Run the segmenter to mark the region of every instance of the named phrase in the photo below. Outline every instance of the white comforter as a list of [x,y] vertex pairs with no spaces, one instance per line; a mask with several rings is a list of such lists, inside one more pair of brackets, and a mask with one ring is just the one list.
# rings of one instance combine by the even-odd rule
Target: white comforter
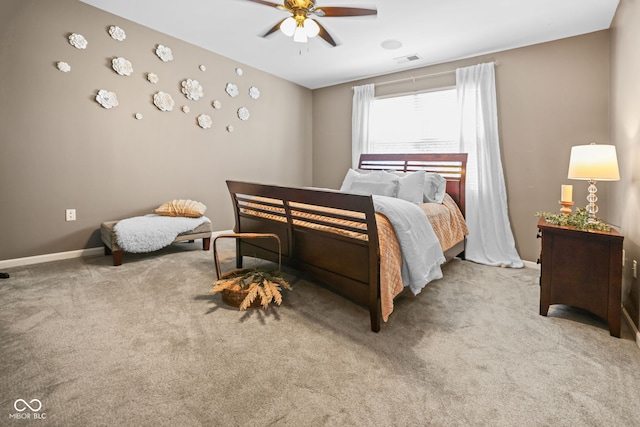
[[404,286],[409,286],[412,292],[417,295],[428,282],[439,279],[443,276],[440,266],[446,261],[437,237],[425,213],[416,205],[402,199],[374,195],[373,198],[375,210],[388,218],[394,228],[402,254],[402,278]]
[[117,237],[118,244],[125,252],[136,253],[142,253],[156,251],[171,244],[179,234],[193,230],[205,222],[211,222],[208,218],[203,216],[198,218],[178,217],[162,216],[154,214],[130,218],[119,221],[114,227],[114,231]]

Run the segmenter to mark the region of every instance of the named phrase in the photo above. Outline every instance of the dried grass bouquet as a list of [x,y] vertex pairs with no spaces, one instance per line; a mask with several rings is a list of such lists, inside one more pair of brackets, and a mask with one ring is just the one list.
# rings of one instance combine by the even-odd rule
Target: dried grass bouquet
[[246,295],[239,306],[240,310],[245,310],[250,307],[255,300],[259,297],[260,305],[266,309],[272,301],[279,305],[282,301],[281,287],[288,290],[292,290],[291,286],[281,277],[274,272],[260,269],[251,269],[249,270],[241,270],[227,274],[213,283],[213,287],[211,291],[213,294],[224,291],[237,292],[244,292]]

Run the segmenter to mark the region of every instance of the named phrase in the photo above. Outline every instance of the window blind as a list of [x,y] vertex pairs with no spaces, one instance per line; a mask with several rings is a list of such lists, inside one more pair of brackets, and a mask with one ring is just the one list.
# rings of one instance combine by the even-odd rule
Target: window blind
[[458,151],[459,128],[458,123],[457,100],[457,93],[455,88],[386,98],[374,99],[371,109],[370,124],[370,135],[375,153],[423,153],[454,152]]

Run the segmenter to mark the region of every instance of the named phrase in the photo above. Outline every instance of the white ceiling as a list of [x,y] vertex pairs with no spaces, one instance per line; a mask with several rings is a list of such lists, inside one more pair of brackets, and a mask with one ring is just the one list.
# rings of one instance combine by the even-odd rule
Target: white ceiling
[[[260,36],[288,15],[285,11],[244,0],[80,0],[88,4],[308,88],[314,89],[373,76],[411,69],[588,33],[609,28],[620,0],[317,0],[316,7],[329,6],[378,8],[376,17],[333,17],[317,18],[339,45],[333,48],[319,37],[311,39],[306,44],[294,42],[279,31],[265,38]],[[388,39],[402,42],[402,47],[394,50],[384,49],[380,44]],[[420,59],[409,62],[397,59],[416,54]],[[271,0],[281,4],[283,0]]]

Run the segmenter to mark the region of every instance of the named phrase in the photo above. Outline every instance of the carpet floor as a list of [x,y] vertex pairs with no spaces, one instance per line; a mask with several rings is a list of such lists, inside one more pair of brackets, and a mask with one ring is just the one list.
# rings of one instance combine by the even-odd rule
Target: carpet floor
[[[624,321],[620,340],[610,336],[605,322],[583,311],[563,306],[552,306],[547,317],[539,316],[538,269],[503,269],[455,260],[443,267],[444,278],[429,284],[419,296],[403,295],[396,302],[394,312],[378,334],[370,331],[368,312],[313,282],[308,276],[286,268],[283,274],[295,290],[285,293],[282,306],[240,312],[209,292],[216,275],[211,251],[200,251],[198,242],[177,244],[152,254],[125,255],[122,267],[112,267],[110,257],[88,257],[7,269],[11,277],[0,282],[0,425],[81,426],[636,426],[640,425],[640,351]],[[234,269],[232,242],[218,244],[224,272]]]

